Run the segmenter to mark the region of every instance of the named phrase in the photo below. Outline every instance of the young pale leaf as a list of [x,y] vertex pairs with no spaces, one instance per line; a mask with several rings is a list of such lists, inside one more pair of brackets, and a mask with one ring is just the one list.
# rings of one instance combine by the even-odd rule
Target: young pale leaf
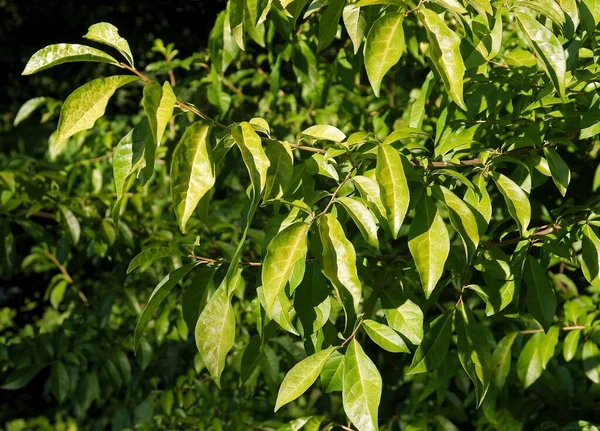
[[268,169],[264,195],[264,199],[278,199],[282,197],[293,176],[293,156],[290,145],[285,141],[281,142],[275,141],[271,141],[267,144],[265,153],[270,161],[270,165]]
[[546,146],[544,149],[544,154],[548,162],[549,168],[554,182],[562,196],[564,197],[571,179],[571,173],[569,167],[555,150]]
[[379,249],[379,244],[377,234],[377,220],[367,205],[357,198],[353,197],[341,197],[336,199],[345,209],[353,220],[357,226],[366,242]]
[[344,369],[342,398],[344,410],[349,419],[358,431],[374,431],[378,430],[378,409],[381,397],[382,389],[382,380],[379,371],[375,365],[364,352],[359,343],[354,338],[350,343],[344,356]]
[[523,236],[529,225],[531,217],[531,208],[528,196],[526,194],[516,183],[501,173],[496,172],[492,172],[491,176],[495,182],[499,190],[503,196],[511,216],[517,223],[517,224]]
[[162,87],[156,82],[152,82],[144,88],[142,104],[150,125],[154,142],[156,146],[160,145],[163,136],[167,125],[172,116],[174,107],[176,102],[176,98],[169,83],[165,81]]
[[561,98],[565,100],[565,89],[566,61],[565,52],[562,45],[553,32],[531,16],[521,13],[514,13],[519,25],[531,43],[532,47],[538,58],[541,62],[546,73],[552,81]]
[[323,268],[321,272],[331,281],[338,291],[342,302],[345,303],[347,295],[346,292],[350,294],[354,310],[357,310],[362,296],[362,285],[358,277],[356,262],[356,255],[355,250],[352,244],[346,237],[343,228],[335,215],[329,213],[319,218],[318,228],[323,248],[322,264]]
[[105,78],[99,78],[89,82],[80,87],[68,96],[62,107],[58,124],[57,133],[53,146],[57,150],[63,142],[78,132],[92,128],[97,120],[104,115],[107,104],[109,100],[117,89],[122,86],[137,80],[137,77],[128,75],[118,75]]
[[77,218],[70,209],[63,205],[59,205],[60,210],[66,223],[69,234],[74,245],[78,245],[77,244],[80,238],[81,230],[80,224]]
[[476,217],[479,235],[482,235],[487,229],[490,219],[491,221],[492,209],[491,200],[487,190],[487,184],[483,175],[479,173],[472,182],[476,189],[469,188],[464,195],[464,201],[474,210],[473,213]]
[[514,342],[519,333],[517,332],[511,332],[499,341],[494,350],[492,358],[495,387],[499,390],[503,388],[507,377],[510,371],[511,359],[511,349]]
[[471,310],[462,301],[457,308],[455,322],[457,337],[458,356],[463,367],[467,374],[474,384],[477,400],[477,406],[480,406],[488,390],[492,377],[492,358],[489,350],[487,341],[480,324],[476,322]]
[[307,357],[294,366],[285,376],[279,390],[276,403],[275,412],[284,405],[292,401],[302,395],[316,380],[319,376],[325,364],[331,355],[338,347],[331,347]]
[[434,196],[446,205],[451,223],[461,237],[465,246],[466,255],[469,262],[473,258],[478,246],[480,238],[478,230],[477,220],[466,203],[447,188],[441,185],[437,185],[432,188]]
[[88,33],[82,37],[110,46],[118,50],[126,59],[131,66],[134,66],[133,56],[127,41],[119,35],[118,30],[113,24],[103,22],[92,25],[88,29]]
[[369,31],[366,41],[364,55],[365,68],[371,85],[376,96],[379,97],[381,83],[384,76],[400,59],[405,47],[404,34],[402,26],[404,14],[396,13],[389,13],[377,19]]
[[329,358],[322,370],[321,375],[321,383],[325,392],[328,393],[343,390],[344,359],[344,356],[335,350]]
[[566,362],[571,361],[574,357],[576,353],[581,335],[581,330],[571,330],[567,335],[564,340],[563,349],[563,356]]
[[378,217],[384,218],[387,214],[382,202],[380,188],[378,183],[372,179],[361,175],[356,176],[352,177],[352,181],[360,192],[363,199],[368,202]]
[[47,101],[52,99],[45,97],[37,97],[28,100],[21,106],[15,117],[13,124],[15,127],[23,121],[24,121],[36,110],[42,106],[47,103]]
[[306,258],[307,248],[307,234],[309,227],[308,223],[298,222],[288,226],[277,234],[270,242],[267,248],[267,253],[262,266],[262,282],[266,305],[266,312],[272,318],[273,305],[277,297],[290,279],[294,266],[297,262]]
[[364,11],[359,7],[353,4],[348,4],[343,8],[342,18],[346,29],[354,46],[354,54],[357,53],[364,37],[366,25],[366,19]]
[[410,353],[410,351],[400,336],[391,328],[385,325],[369,319],[363,320],[363,326],[366,332],[372,340],[382,348],[390,352],[397,353]]
[[582,352],[583,368],[586,375],[591,381],[597,384],[600,383],[600,350],[597,344],[592,340],[587,340],[584,344]]
[[318,32],[318,41],[317,52],[320,52],[328,46],[329,46],[334,39],[337,32],[338,24],[340,18],[345,4],[345,0],[330,0],[327,5],[325,12],[320,15],[320,18]]
[[385,215],[389,223],[393,238],[396,239],[407,212],[410,199],[410,194],[407,181],[402,162],[402,157],[397,150],[388,145],[379,145],[377,152],[376,176],[379,186],[382,203],[385,209]]
[[408,299],[404,298],[393,290],[387,289],[382,292],[380,297],[383,310],[385,314],[388,323],[391,327],[409,340],[413,345],[419,345],[423,337],[423,312],[415,303]]
[[416,351],[411,364],[406,374],[408,375],[426,372],[434,370],[440,367],[447,355],[452,333],[452,322],[453,312],[447,312],[442,315],[438,316],[431,324],[429,331],[425,333],[423,340]]
[[586,224],[582,229],[582,252],[580,256],[580,259],[582,271],[587,281],[593,286],[600,289],[600,240],[590,225]]
[[209,142],[211,127],[207,124],[200,121],[188,126],[173,153],[171,168],[171,192],[173,205],[179,226],[182,232],[185,232],[187,223],[201,199],[213,186],[215,182],[215,171],[214,164],[211,158],[211,146]]
[[241,50],[245,50],[245,37],[244,20],[245,10],[244,6],[245,0],[231,0],[228,4],[228,15],[229,25],[231,29],[231,32],[236,43]]
[[154,313],[163,300],[169,293],[192,269],[198,265],[198,261],[193,263],[187,264],[176,269],[161,280],[152,293],[143,311],[138,320],[134,334],[134,351],[137,352],[143,333]]
[[445,87],[453,101],[463,110],[467,110],[463,97],[463,81],[465,70],[465,66],[460,51],[461,38],[448,27],[441,16],[434,12],[426,8],[422,8],[419,12],[419,17],[427,31],[428,38],[430,42],[429,55],[435,67],[442,79]]
[[342,131],[335,127],[330,125],[315,125],[309,127],[303,131],[302,131],[301,135],[307,136],[319,140],[327,140],[338,143],[344,140],[346,136]]
[[251,125],[247,122],[243,122],[233,126],[231,134],[236,143],[240,149],[245,164],[249,173],[251,181],[253,186],[255,199],[261,195],[266,183],[268,169],[270,165],[270,162],[264,151],[260,137],[256,133]]
[[230,299],[229,288],[226,278],[212,296],[201,313],[195,328],[195,338],[197,347],[206,366],[219,388],[220,386],[220,377],[225,365],[226,355],[233,346],[235,335],[235,317]]
[[445,263],[448,257],[450,248],[450,244],[448,232],[445,224],[434,201],[429,196],[423,195],[415,210],[415,216],[410,226],[408,234],[408,244],[410,252],[414,259],[416,267],[420,277],[425,294],[427,298],[431,295],[443,273]]
[[549,329],[556,311],[557,302],[554,289],[549,280],[546,272],[535,258],[529,256],[525,261],[523,272],[523,276],[527,285],[527,305],[529,310],[532,315],[540,324],[547,333]]
[[22,75],[29,75],[57,65],[69,62],[77,62],[81,61],[109,63],[117,66],[119,63],[116,59],[100,50],[85,45],[73,44],[67,44],[64,43],[47,46],[34,53],[23,70]]

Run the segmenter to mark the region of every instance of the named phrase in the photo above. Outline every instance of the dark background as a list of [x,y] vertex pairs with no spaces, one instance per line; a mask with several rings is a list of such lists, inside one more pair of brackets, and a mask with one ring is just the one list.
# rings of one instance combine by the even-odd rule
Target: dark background
[[128,40],[138,67],[143,68],[147,62],[148,51],[152,48],[154,39],[159,38],[166,44],[174,42],[182,57],[186,57],[206,46],[207,38],[216,18],[217,13],[225,7],[226,0],[184,0],[169,1],[161,0],[97,2],[67,0],[0,0],[0,115],[14,117],[20,105],[31,97],[48,96],[64,99],[75,87],[108,70],[105,65],[82,63],[65,64],[30,76],[21,76],[21,72],[30,56],[39,49],[51,44],[64,42],[97,45],[82,38],[90,25],[99,22],[110,22],[118,28],[121,35]]

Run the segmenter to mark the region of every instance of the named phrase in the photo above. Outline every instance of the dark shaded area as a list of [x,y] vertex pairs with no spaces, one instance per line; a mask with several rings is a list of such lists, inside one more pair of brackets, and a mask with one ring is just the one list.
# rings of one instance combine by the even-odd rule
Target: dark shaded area
[[176,1],[163,0],[135,2],[121,0],[113,2],[48,1],[42,0],[20,1],[9,0],[0,3],[0,53],[0,69],[4,73],[0,85],[0,112],[4,115],[9,111],[14,116],[21,104],[30,98],[40,96],[66,97],[72,89],[100,73],[114,73],[115,69],[102,65],[78,63],[61,65],[32,76],[20,76],[29,57],[37,50],[47,45],[61,42],[88,43],[81,37],[92,24],[105,21],[114,24],[128,41],[139,66],[143,68],[147,62],[147,54],[156,38],[161,38],[166,43],[175,42],[182,56],[188,56],[204,47],[218,12],[223,9],[226,2],[222,0],[208,2],[200,0]]

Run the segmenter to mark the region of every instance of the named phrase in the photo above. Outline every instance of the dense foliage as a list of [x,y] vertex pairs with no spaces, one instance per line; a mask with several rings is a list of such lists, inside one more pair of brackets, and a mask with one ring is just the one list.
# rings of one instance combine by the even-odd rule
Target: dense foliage
[[[110,23],[91,25],[82,44],[53,44],[33,54],[22,73],[29,75],[66,62],[86,61],[113,65],[119,73],[85,83],[62,102],[41,95],[22,106],[13,123],[29,125],[40,110],[43,122],[58,122],[43,160],[17,150],[1,158],[2,276],[21,296],[32,278],[46,288],[26,297],[18,308],[2,308],[0,364],[7,429],[309,429],[482,429],[589,430],[600,421],[600,332],[597,306],[600,301],[599,174],[595,168],[600,142],[598,79],[600,1],[378,0],[230,0],[211,31],[208,50],[183,58],[173,45],[154,44],[161,60],[139,68],[126,41]],[[117,105],[141,100],[135,116],[104,112],[117,89]],[[47,406],[45,418],[29,411],[33,402]]]

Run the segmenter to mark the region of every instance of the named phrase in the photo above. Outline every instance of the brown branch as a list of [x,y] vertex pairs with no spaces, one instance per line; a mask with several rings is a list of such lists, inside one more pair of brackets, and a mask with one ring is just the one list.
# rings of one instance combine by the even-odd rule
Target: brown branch
[[562,229],[562,227],[557,223],[553,223],[543,226],[539,227],[537,231],[533,233],[528,237],[519,237],[508,239],[503,241],[495,242],[489,241],[484,244],[484,247],[488,249],[502,247],[513,244],[516,244],[524,240],[533,240],[538,237],[544,236]]
[[66,269],[58,260],[54,255],[49,252],[45,250],[43,250],[43,254],[56,265],[61,272],[65,279],[69,284],[73,284],[74,283],[72,278]]
[[[582,330],[586,328],[586,326],[578,325],[576,326],[572,326],[558,328],[561,330],[564,331],[578,330]],[[521,334],[532,334],[544,332],[544,329],[541,328],[539,329],[524,330],[518,332]]]
[[80,160],[70,164],[70,166],[78,166],[82,164],[87,162],[92,163],[103,161],[112,157],[114,153],[111,151],[101,156]]

